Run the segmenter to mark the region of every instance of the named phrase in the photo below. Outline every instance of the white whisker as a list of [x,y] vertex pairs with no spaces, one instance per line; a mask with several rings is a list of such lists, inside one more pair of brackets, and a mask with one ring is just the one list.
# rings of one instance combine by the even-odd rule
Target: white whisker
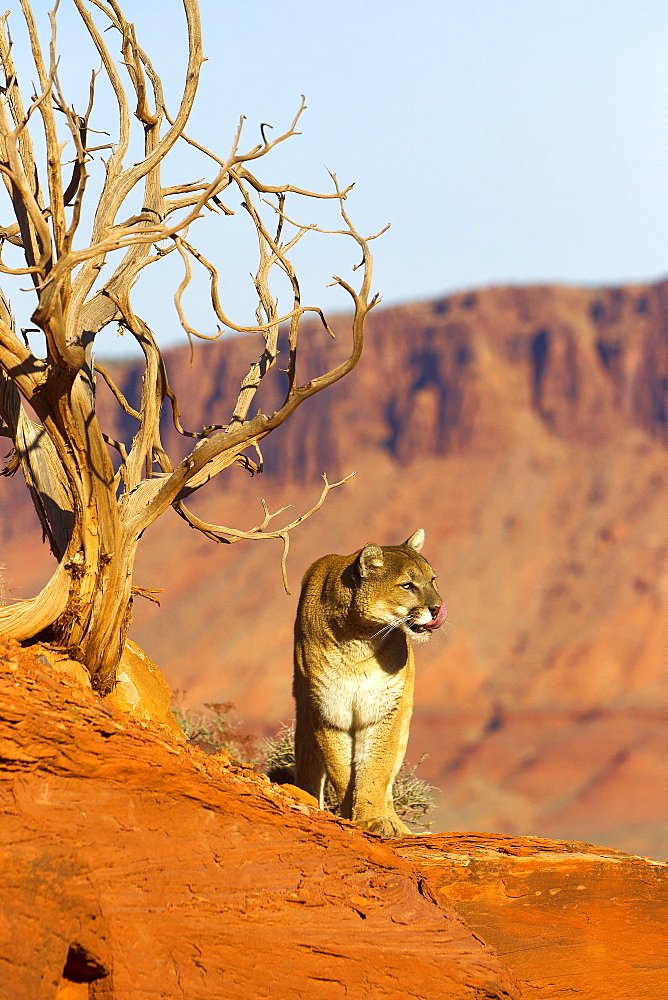
[[393,629],[410,620],[412,616],[408,614],[407,616],[399,618],[392,622],[386,625],[381,629],[369,638],[372,639],[385,633],[389,633]]

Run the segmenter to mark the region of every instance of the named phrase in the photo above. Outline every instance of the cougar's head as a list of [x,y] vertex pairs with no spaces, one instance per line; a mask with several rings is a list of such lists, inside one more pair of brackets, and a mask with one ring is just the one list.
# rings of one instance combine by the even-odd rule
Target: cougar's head
[[435,629],[439,628],[446,618],[447,610],[437,590],[435,575],[431,566],[420,554],[424,539],[424,532],[421,528],[400,546],[381,546],[370,542],[359,552],[354,563],[355,579],[354,604],[358,616],[364,620],[365,632],[376,626],[373,636],[381,640],[395,629],[401,629],[410,638],[416,641],[427,641]]

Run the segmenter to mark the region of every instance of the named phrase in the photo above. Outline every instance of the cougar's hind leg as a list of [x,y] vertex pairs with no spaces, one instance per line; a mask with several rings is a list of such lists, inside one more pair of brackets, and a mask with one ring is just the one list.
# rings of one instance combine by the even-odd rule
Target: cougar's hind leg
[[298,706],[296,715],[295,738],[295,784],[316,798],[323,809],[323,794],[326,771],[321,751],[315,736],[312,716],[309,708],[302,708]]

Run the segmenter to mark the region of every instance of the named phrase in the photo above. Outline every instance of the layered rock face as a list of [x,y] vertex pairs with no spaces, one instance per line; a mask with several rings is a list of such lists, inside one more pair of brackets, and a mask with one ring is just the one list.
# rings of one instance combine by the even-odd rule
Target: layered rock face
[[93,694],[79,665],[38,646],[26,651],[10,640],[0,641],[0,875],[0,996],[12,1000],[136,1000],[149,996],[218,1000],[232,998],[415,998],[419,1000],[513,1000],[535,994],[546,1000],[619,998],[656,1000],[668,991],[668,942],[665,935],[668,866],[585,845],[478,834],[408,838],[389,844],[285,795],[280,789],[223,753],[212,757],[174,738],[170,728],[127,717]]
[[[565,287],[494,288],[420,304],[377,310],[368,317],[365,357],[354,373],[309,403],[266,443],[266,475],[292,481],[315,481],[325,469],[330,476],[345,473],[356,453],[379,449],[405,466],[420,457],[437,458],[473,450],[488,453],[513,443],[519,416],[532,417],[560,440],[599,445],[631,426],[644,430],[654,439],[668,445],[668,402],[667,283],[592,291]],[[239,338],[221,345],[203,345],[190,369],[187,348],[170,352],[168,368],[181,405],[184,424],[196,428],[227,414],[251,361],[260,353],[261,339]],[[300,382],[329,369],[346,355],[349,340],[345,317],[331,321],[336,342],[316,322],[305,326],[299,360]],[[268,382],[257,399],[267,413],[281,401],[285,377]],[[132,402],[137,400],[140,387],[136,368],[128,368],[123,381]],[[166,438],[173,448],[178,435],[166,424]],[[123,426],[132,427],[131,418],[125,418]]]
[[[668,856],[664,734],[668,714],[666,636],[668,629],[667,284],[603,290],[542,287],[486,290],[370,314],[365,357],[352,375],[308,403],[263,444],[266,473],[252,480],[240,469],[231,470],[202,494],[197,509],[213,522],[248,527],[262,520],[261,496],[274,508],[293,502],[289,517],[309,507],[319,493],[318,476],[358,475],[330,496],[324,508],[292,536],[289,570],[293,591],[308,564],[325,552],[352,552],[368,541],[397,543],[422,526],[426,531],[425,553],[437,570],[452,624],[417,651],[418,679],[409,757],[430,754],[421,772],[444,791],[436,829],[483,829],[595,841],[660,858]],[[296,599],[281,592],[278,543],[216,546],[188,529],[176,516],[166,516],[144,538],[136,573],[139,586],[161,590],[162,607],[137,605],[132,634],[192,702],[233,701],[249,729],[266,732],[291,718],[291,631]],[[201,346],[190,369],[186,350],[172,352],[167,363],[188,427],[226,421],[241,381],[261,347],[251,339]],[[26,547],[27,525],[8,507],[2,520],[10,597],[36,593],[37,533]],[[303,380],[341,360],[347,344],[344,320],[339,321],[334,341],[316,325],[304,331],[299,363]],[[127,365],[118,376],[131,401],[140,385],[138,369]],[[280,376],[260,400],[268,411],[281,396]],[[108,416],[108,430],[115,435],[131,430]]]
[[512,975],[454,912],[438,903],[419,873],[378,840],[285,796],[277,787],[222,755],[213,758],[172,738],[170,731],[129,719],[94,696],[71,669],[38,649],[24,652],[14,642],[0,642],[0,883],[0,996],[17,1000],[128,1000],[150,996],[214,1000],[235,997],[394,998],[419,997],[506,1000],[520,996]]
[[653,1000],[668,994],[668,865],[585,844],[522,838],[467,834],[402,841],[397,853],[415,863],[425,873],[440,900],[463,914],[471,927],[495,947],[517,977],[523,995],[552,1000],[576,997]]

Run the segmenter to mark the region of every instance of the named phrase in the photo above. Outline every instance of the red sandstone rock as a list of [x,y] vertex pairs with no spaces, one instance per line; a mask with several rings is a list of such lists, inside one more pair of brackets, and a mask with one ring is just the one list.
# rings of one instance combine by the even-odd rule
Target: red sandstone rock
[[105,703],[118,710],[141,720],[150,721],[165,728],[175,739],[184,740],[185,736],[180,728],[172,711],[173,696],[170,687],[159,669],[139,646],[130,640],[126,640],[117,675],[117,683],[113,690],[103,699]]
[[166,735],[163,729],[122,715],[53,667],[39,648],[27,652],[9,640],[0,645],[0,997],[15,1000],[143,999],[150,996],[196,1000],[276,998],[460,998],[485,1000],[520,997],[512,978],[487,946],[452,912],[435,901],[424,879],[382,842],[304,805],[222,754],[213,758]]
[[668,996],[668,865],[587,844],[475,834],[403,841],[397,846],[398,854],[412,860],[433,886],[438,898],[461,913],[475,932],[494,945],[519,980],[523,996],[552,1000],[656,1000]]

